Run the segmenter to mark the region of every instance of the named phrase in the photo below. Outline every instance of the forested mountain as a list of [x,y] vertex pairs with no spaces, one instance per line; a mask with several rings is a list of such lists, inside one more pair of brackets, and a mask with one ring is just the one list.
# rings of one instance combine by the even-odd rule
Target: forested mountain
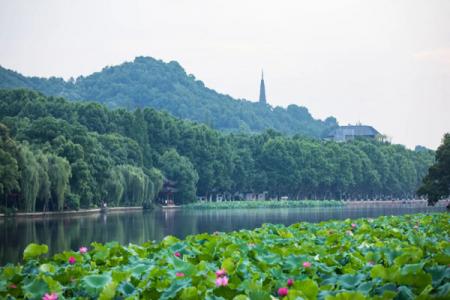
[[61,96],[71,100],[92,100],[104,104],[110,108],[125,108],[131,110],[138,108],[151,107],[160,110],[164,110],[179,118],[187,119],[206,124],[216,129],[227,131],[258,132],[270,129],[289,134],[299,134],[312,137],[319,137],[328,130],[337,126],[336,119],[331,116],[324,121],[314,119],[305,107],[290,104],[287,108],[273,107],[244,100],[237,100],[208,88],[192,75],[188,75],[180,65],[174,61],[167,63],[148,57],[137,57],[134,61],[111,67],[107,67],[86,77],[79,77],[74,80],[65,81],[61,78],[51,78],[25,77],[13,71],[0,67],[0,88],[24,88],[36,90],[50,96]]
[[97,103],[87,102],[71,102],[59,97],[47,97],[39,93],[25,90],[0,90],[0,199],[4,199],[3,205],[29,211],[47,209],[59,210],[68,207],[88,207],[105,201],[112,205],[149,205],[161,188],[163,176],[175,182],[177,189],[175,196],[176,204],[194,201],[196,195],[206,196],[222,194],[229,198],[236,197],[241,193],[267,191],[270,197],[288,196],[295,199],[305,198],[314,199],[375,198],[408,197],[413,196],[420,182],[433,162],[433,150],[411,151],[400,145],[394,145],[384,142],[361,140],[343,143],[306,138],[299,135],[287,136],[270,130],[260,134],[222,133],[204,125],[178,119],[150,108],[128,111],[124,109],[111,110]]

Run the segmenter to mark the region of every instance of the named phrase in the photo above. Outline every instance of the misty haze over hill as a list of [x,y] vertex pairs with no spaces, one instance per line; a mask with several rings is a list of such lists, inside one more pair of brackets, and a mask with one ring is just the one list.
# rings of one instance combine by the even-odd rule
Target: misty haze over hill
[[51,77],[52,78],[27,77],[13,71],[0,67],[0,88],[26,88],[36,90],[50,96],[61,96],[73,100],[93,100],[104,104],[111,108],[125,108],[131,110],[136,108],[151,107],[168,112],[177,117],[203,123],[220,130],[227,131],[260,132],[270,128],[288,134],[297,134],[314,137],[320,137],[329,130],[337,126],[337,120],[333,117],[328,117],[325,121],[314,119],[309,112],[307,108],[295,105],[290,105],[286,108],[270,106],[244,100],[238,100],[210,89],[192,75],[187,73],[177,62],[173,61],[168,63],[148,57],[138,57],[132,62],[126,62],[117,66],[106,67],[101,71],[85,77],[81,76],[67,81],[61,78]]

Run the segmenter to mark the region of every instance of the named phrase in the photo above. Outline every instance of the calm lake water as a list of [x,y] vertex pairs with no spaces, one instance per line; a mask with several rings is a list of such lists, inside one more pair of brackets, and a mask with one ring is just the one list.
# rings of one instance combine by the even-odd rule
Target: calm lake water
[[226,232],[241,229],[250,229],[258,227],[264,223],[278,223],[288,225],[302,221],[318,222],[330,219],[339,219],[369,217],[376,217],[382,215],[397,215],[424,212],[444,211],[444,208],[379,207],[375,208],[345,208],[305,208],[255,209],[192,210],[175,209],[157,210],[146,212],[117,212],[105,214],[35,218],[15,218],[0,219],[0,265],[20,261],[24,249],[29,242],[48,244],[50,253],[59,252],[70,249],[75,250],[94,241],[101,242],[117,241],[123,244],[134,243],[142,243],[149,240],[160,240],[169,234],[182,238],[188,235],[206,232],[222,231]]

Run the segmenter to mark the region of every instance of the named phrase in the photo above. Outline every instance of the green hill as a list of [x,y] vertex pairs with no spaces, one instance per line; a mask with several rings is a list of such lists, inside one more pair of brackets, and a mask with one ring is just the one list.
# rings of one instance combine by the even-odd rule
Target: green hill
[[81,76],[73,80],[66,81],[61,78],[53,77],[49,78],[27,77],[13,71],[0,67],[0,88],[26,88],[36,90],[50,96],[62,96],[68,99],[75,100],[87,99],[102,103],[111,108],[126,108],[130,110],[137,108],[151,107],[160,110],[164,110],[177,117],[203,123],[220,130],[227,131],[260,132],[266,129],[271,129],[288,134],[297,134],[314,137],[320,137],[324,132],[338,125],[335,118],[330,117],[323,121],[314,119],[305,107],[290,105],[286,108],[263,105],[245,100],[238,100],[210,89],[192,75],[187,73],[177,62],[173,61],[168,63],[148,57],[138,57],[132,62],[127,62],[117,66],[105,67],[102,71],[94,73],[86,77]]

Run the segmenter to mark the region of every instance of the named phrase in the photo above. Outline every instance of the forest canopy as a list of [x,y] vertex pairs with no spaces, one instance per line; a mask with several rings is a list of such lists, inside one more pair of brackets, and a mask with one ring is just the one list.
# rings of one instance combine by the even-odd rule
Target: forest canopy
[[419,189],[417,194],[421,195],[426,196],[430,205],[434,205],[436,203],[441,199],[450,196],[450,133],[446,133],[443,138],[442,143],[439,147],[436,152],[436,162],[429,168],[428,173],[423,179],[423,183]]
[[[330,117],[323,121],[312,118],[307,108],[294,105],[290,105],[286,108],[270,106],[244,100],[238,100],[208,88],[202,82],[186,72],[177,62],[173,61],[168,63],[148,57],[138,57],[132,62],[127,62],[117,66],[106,67],[102,71],[66,81],[61,78],[52,77],[48,79],[35,77],[27,77],[13,71],[0,67],[0,88],[25,88],[39,91],[48,96],[61,96],[71,100],[82,100],[86,99],[104,104],[110,108],[124,108],[130,110],[149,107],[166,111],[176,117],[202,123],[216,129],[228,132],[262,132],[267,129],[271,129],[288,134],[299,134],[311,137],[320,137],[337,126],[336,118]],[[255,93],[259,87],[255,86]]]
[[196,196],[213,197],[220,194],[227,199],[237,199],[248,193],[266,193],[273,198],[287,196],[292,199],[385,199],[413,197],[428,169],[434,161],[434,152],[429,150],[411,151],[402,146],[374,140],[356,140],[344,143],[308,138],[300,135],[288,136],[270,129],[260,134],[222,133],[205,125],[177,119],[166,113],[149,108],[128,111],[124,109],[112,110],[94,102],[72,102],[59,97],[48,97],[36,92],[25,90],[0,90],[0,199],[4,199],[4,205],[27,211],[48,209],[59,210],[66,208],[91,207],[106,202],[111,205],[150,205],[158,195],[165,179],[176,181],[177,191],[174,196],[176,204],[195,201]]

